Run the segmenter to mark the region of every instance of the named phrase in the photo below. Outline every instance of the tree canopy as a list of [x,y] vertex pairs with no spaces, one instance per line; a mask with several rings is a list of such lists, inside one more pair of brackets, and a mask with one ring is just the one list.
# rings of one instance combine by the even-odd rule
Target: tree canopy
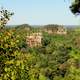
[[0,28],[6,27],[5,26],[10,19],[10,17],[15,13],[10,12],[7,10],[2,8],[0,11]]
[[71,12],[74,14],[79,14],[80,12],[80,0],[74,0],[74,1],[70,7]]

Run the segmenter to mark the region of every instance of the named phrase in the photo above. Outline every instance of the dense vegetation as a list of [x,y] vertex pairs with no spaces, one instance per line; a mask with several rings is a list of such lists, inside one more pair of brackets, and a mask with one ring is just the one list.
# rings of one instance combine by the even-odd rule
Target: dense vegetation
[[[0,34],[0,80],[80,80],[80,28],[68,29],[67,30],[67,34],[65,35],[52,34],[48,34],[48,33],[43,31],[43,28],[33,28],[29,25],[21,25],[17,27],[11,28],[5,28],[5,26],[7,23],[7,21],[11,18],[7,16],[10,15],[12,15],[12,13],[9,13],[7,10],[5,15],[4,16],[5,11],[3,9],[2,11],[4,12],[1,12],[3,16],[2,18],[1,16]],[[40,32],[38,31],[42,32],[43,36],[42,41],[42,46],[30,48],[26,43],[26,36],[34,32]],[[48,29],[49,27],[51,25],[47,25]],[[57,27],[53,27],[54,30]],[[56,25],[59,27],[62,27],[60,26]],[[51,27],[50,27],[51,29],[53,28]],[[5,21],[6,23],[4,23]],[[28,30],[27,28],[28,26]]]
[[80,80],[79,75],[80,77],[80,36],[80,32],[77,31],[77,29],[69,30],[67,34],[65,35],[60,35],[44,33],[43,34],[42,46],[33,48],[28,47],[26,43],[26,36],[29,31],[27,33],[26,31],[23,27],[23,29],[16,28],[18,29],[13,28],[11,29],[4,29],[4,31],[0,33],[0,67],[1,72],[0,70],[1,79],[4,80],[10,79],[13,80],[46,80],[50,79],[48,80]]

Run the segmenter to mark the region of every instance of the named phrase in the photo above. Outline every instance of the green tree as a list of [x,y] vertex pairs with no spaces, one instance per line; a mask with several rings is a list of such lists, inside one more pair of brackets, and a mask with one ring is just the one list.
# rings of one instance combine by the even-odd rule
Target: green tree
[[80,0],[74,0],[74,1],[70,7],[71,12],[74,14],[79,14],[80,12]]
[[0,29],[4,28],[7,23],[10,19],[10,17],[15,13],[10,12],[7,10],[2,8],[0,11]]

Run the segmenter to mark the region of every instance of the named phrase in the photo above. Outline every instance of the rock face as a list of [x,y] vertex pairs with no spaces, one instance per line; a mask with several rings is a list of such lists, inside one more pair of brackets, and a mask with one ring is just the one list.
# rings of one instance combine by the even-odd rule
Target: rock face
[[42,33],[34,33],[28,36],[27,37],[26,42],[29,47],[34,47],[41,46],[42,37]]
[[67,29],[66,29],[62,27],[54,27],[50,28],[44,29],[44,31],[50,34],[58,34],[62,35],[65,34],[63,35],[67,34]]
[[57,34],[65,34],[63,35],[67,34],[67,30],[66,29],[62,27],[58,27],[58,29],[56,33]]

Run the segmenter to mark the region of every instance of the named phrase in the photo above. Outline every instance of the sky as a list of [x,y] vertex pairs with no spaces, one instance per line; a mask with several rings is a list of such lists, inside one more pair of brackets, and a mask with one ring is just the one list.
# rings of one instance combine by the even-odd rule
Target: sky
[[10,25],[24,24],[37,25],[42,25],[53,24],[68,25],[78,25],[80,24],[79,20],[80,22],[80,18],[78,15],[78,17],[73,15],[70,10],[69,7],[70,3],[69,1],[71,0],[0,0],[0,7],[3,7],[13,12],[14,12],[14,14],[11,18],[11,20],[7,23]]

